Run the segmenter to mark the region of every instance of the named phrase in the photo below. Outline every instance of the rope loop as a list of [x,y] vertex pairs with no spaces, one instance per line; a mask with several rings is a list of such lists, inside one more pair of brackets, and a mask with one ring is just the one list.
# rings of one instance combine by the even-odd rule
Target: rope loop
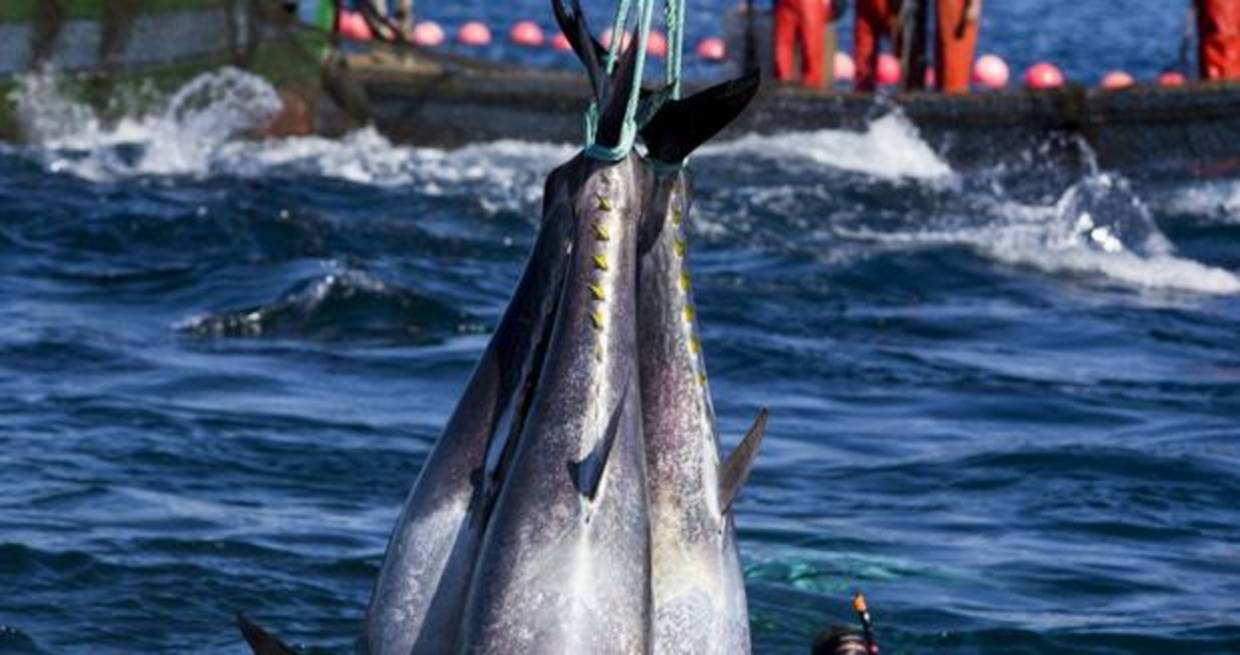
[[[584,116],[585,138],[585,154],[592,158],[607,161],[618,161],[627,156],[634,146],[638,132],[636,120],[640,99],[648,43],[656,0],[636,0],[636,8],[634,12],[633,0],[618,0],[606,62],[606,71],[609,76],[614,74],[632,12],[638,40],[630,46],[638,48],[634,69],[634,79],[627,102],[619,143],[613,147],[599,145],[596,141],[600,112],[597,101],[592,101]],[[686,13],[685,0],[665,0],[665,18],[668,34],[668,50],[665,80],[672,88],[672,99],[678,99],[680,95],[683,42],[683,31]]]

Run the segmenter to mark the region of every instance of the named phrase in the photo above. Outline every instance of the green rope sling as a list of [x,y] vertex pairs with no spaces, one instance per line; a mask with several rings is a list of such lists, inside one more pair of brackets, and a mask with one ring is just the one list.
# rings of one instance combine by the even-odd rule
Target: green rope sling
[[[619,143],[614,146],[603,146],[596,142],[599,114],[597,100],[591,103],[585,114],[585,155],[601,161],[618,161],[628,156],[635,144],[639,127],[636,122],[649,35],[653,18],[653,11],[656,0],[637,0],[635,20],[637,24],[637,49],[634,74],[637,82],[633,84],[628,99]],[[665,20],[667,24],[669,46],[665,80],[672,89],[672,99],[678,99],[680,95],[685,7],[684,0],[667,0],[665,4]],[[607,55],[606,70],[608,75],[613,74],[623,43],[632,10],[632,0],[619,0]]]

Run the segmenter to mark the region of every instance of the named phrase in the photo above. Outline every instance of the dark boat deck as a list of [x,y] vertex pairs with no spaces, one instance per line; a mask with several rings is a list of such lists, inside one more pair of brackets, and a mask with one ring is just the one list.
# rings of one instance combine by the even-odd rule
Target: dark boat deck
[[[952,97],[929,93],[885,95],[815,92],[768,83],[757,101],[723,138],[749,133],[768,134],[829,129],[862,130],[873,119],[893,110],[901,110],[935,151],[957,167],[989,166],[1036,151],[1083,162],[1091,156],[1103,167],[1125,170],[1182,169],[1204,172],[1235,169],[1240,161],[1240,84],[1192,84],[1176,88],[1142,86],[1116,91],[1071,87],[1048,91],[1011,90]],[[548,142],[574,142],[582,137],[581,114],[589,92],[583,74],[533,69],[436,54],[399,57],[378,51],[339,59],[325,67],[327,82],[358,119],[373,121],[380,130],[397,141],[436,147],[456,147],[470,143],[514,138]]]

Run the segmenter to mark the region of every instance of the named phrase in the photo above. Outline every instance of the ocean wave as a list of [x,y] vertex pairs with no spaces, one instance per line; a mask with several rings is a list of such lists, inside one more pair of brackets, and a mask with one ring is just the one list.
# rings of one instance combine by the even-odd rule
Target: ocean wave
[[55,73],[44,72],[23,77],[14,96],[27,145],[24,150],[52,172],[72,175],[95,183],[113,183],[133,178],[314,176],[385,188],[412,186],[420,193],[431,196],[457,195],[476,199],[485,212],[526,211],[541,199],[542,178],[554,167],[574,156],[576,147],[508,140],[450,150],[395,145],[373,128],[363,128],[340,139],[309,137],[257,140],[251,136],[279,111],[282,103],[276,90],[264,79],[231,67],[196,76],[168,99],[157,112],[129,112],[111,123],[97,116],[91,108],[65,95]]
[[1174,194],[1167,202],[1167,208],[1175,212],[1208,217],[1232,224],[1240,224],[1240,181],[1230,181],[1199,184],[1184,189]]
[[304,339],[318,340],[383,340],[433,342],[455,333],[480,331],[484,329],[476,319],[444,303],[411,290],[393,287],[361,271],[347,270],[298,284],[273,303],[243,309],[193,317],[179,323],[176,328],[184,333],[206,337]]
[[981,213],[981,220],[958,216],[941,217],[924,226],[905,230],[884,231],[868,227],[840,229],[841,235],[895,245],[963,245],[997,262],[1058,274],[1072,274],[1138,289],[1180,291],[1208,294],[1240,294],[1240,278],[1235,273],[1178,255],[1170,241],[1161,233],[1148,208],[1122,179],[1103,173],[1092,175],[1072,186],[1052,205],[1030,205],[1001,196],[976,198],[973,210]]
[[805,162],[833,169],[854,172],[885,179],[909,178],[927,180],[951,177],[952,169],[919,135],[912,123],[899,112],[892,112],[870,123],[864,131],[828,130],[770,135],[748,135],[731,142],[704,147],[701,152],[703,157],[716,157],[742,155],[796,162]]

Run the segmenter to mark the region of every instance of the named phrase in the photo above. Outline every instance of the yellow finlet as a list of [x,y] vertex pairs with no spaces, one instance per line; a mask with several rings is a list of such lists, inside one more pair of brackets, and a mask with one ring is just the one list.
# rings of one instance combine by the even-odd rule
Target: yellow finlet
[[596,237],[598,241],[610,241],[610,235],[609,230],[606,225],[601,222],[596,222],[594,226]]
[[691,305],[686,305],[683,309],[683,314],[686,322],[693,323],[696,317],[696,312],[695,308]]
[[690,338],[688,346],[690,352],[695,355],[699,353],[701,349],[701,346],[699,338],[695,336]]
[[597,284],[592,284],[588,286],[595,301],[605,301],[605,289],[601,285]]
[[682,271],[680,275],[679,282],[680,287],[682,291],[688,291],[691,287],[691,279],[690,274],[686,271]]
[[593,325],[596,330],[602,330],[604,327],[604,319],[603,315],[600,311],[596,311],[591,314],[591,318]]
[[595,268],[601,271],[607,271],[609,267],[608,266],[608,260],[606,254],[598,254],[593,257]]
[[609,211],[613,208],[611,202],[606,196],[598,196],[597,201],[597,209],[601,211]]
[[677,208],[672,209],[672,218],[673,224],[679,226],[682,220],[682,216],[681,211]]
[[674,243],[674,250],[677,256],[682,257],[686,256],[687,248],[686,242],[682,239],[677,238]]

